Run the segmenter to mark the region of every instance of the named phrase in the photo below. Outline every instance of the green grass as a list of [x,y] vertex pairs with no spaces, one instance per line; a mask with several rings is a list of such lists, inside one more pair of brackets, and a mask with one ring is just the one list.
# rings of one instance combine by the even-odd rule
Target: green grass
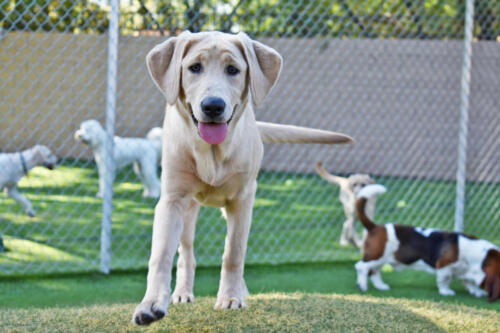
[[435,276],[425,273],[408,270],[401,272],[385,271],[382,276],[393,289],[383,292],[371,289],[363,295],[356,289],[354,263],[328,264],[318,264],[263,266],[250,266],[246,268],[245,277],[252,296],[248,299],[249,309],[242,311],[214,311],[213,306],[218,286],[219,268],[202,268],[197,270],[195,289],[196,300],[194,304],[171,306],[165,319],[146,328],[137,328],[130,323],[131,314],[145,292],[146,272],[125,272],[105,276],[98,274],[20,279],[5,279],[0,282],[0,332],[121,332],[134,331],[161,332],[165,331],[186,332],[284,331],[293,332],[353,332],[495,332],[500,324],[500,302],[489,304],[485,298],[478,299],[468,295],[463,287],[456,280],[452,285],[458,295],[454,297],[439,296],[435,283]]
[[[0,275],[33,274],[52,272],[76,272],[96,270],[99,265],[101,211],[102,201],[94,196],[97,191],[97,174],[93,163],[68,160],[53,171],[35,167],[20,183],[20,191],[31,200],[38,216],[32,219],[26,216],[19,204],[0,194],[0,232],[9,251],[0,254]],[[261,172],[246,263],[318,262],[355,260],[359,259],[359,251],[351,247],[344,248],[337,245],[345,215],[338,200],[338,187],[330,185],[313,174],[297,174],[274,172]],[[379,201],[377,208],[377,220],[448,229],[453,227],[455,191],[455,182],[382,177],[376,179],[390,189]],[[151,230],[155,200],[142,198],[142,185],[128,168],[117,175],[114,190],[112,269],[134,269],[146,267],[150,248]],[[500,195],[500,184],[469,183],[465,231],[500,243],[500,203],[497,199]],[[225,235],[225,224],[218,209],[202,208],[197,229],[195,248],[199,266],[220,265]]]

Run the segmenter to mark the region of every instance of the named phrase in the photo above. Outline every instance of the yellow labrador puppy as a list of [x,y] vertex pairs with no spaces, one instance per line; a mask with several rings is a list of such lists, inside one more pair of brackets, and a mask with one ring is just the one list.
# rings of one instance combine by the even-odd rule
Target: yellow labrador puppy
[[[353,141],[350,137],[332,132],[282,125],[256,122],[253,109],[261,105],[277,81],[282,65],[282,58],[275,50],[251,39],[242,33],[235,35],[216,32],[191,33],[185,31],[177,37],[171,37],[151,50],[146,60],[152,78],[167,100],[166,113],[163,129],[161,196],[155,210],[152,240],[152,248],[145,296],[134,312],[133,321],[141,326],[163,318],[166,313],[169,302],[181,303],[194,301],[193,290],[195,263],[193,248],[196,221],[200,205],[220,207],[227,221],[227,232],[219,290],[215,307],[223,309],[234,309],[246,307],[244,298],[248,293],[243,277],[244,261],[252,216],[252,210],[257,185],[256,180],[263,155],[263,142],[330,143],[347,143]],[[176,287],[172,295],[170,290],[172,265],[177,248],[179,252]]]

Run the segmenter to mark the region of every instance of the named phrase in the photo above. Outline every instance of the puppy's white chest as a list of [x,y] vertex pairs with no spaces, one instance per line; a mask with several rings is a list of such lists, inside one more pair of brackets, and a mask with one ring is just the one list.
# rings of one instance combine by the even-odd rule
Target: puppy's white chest
[[227,171],[218,169],[215,165],[210,165],[208,168],[207,166],[197,169],[197,175],[202,182],[212,187],[218,187],[225,183],[228,177]]
[[228,179],[230,172],[227,167],[225,162],[222,161],[218,158],[213,150],[207,150],[200,154],[195,154],[196,165],[196,169],[197,177],[204,183],[211,186],[216,187],[220,186]]

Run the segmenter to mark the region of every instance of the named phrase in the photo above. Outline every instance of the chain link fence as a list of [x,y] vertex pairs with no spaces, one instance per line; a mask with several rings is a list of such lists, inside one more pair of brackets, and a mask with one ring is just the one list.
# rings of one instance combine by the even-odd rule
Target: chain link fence
[[[356,145],[338,146],[266,144],[247,255],[247,263],[273,263],[353,260],[360,257],[358,248],[338,244],[345,216],[337,187],[322,180],[313,170],[319,160],[329,172],[342,176],[366,172],[389,189],[377,202],[376,220],[453,230],[458,206],[464,204],[464,231],[500,243],[500,94],[500,1],[475,0],[471,33],[471,66],[463,66],[467,10],[464,1],[446,0],[409,1],[405,0],[281,1],[208,0],[160,1],[121,0],[119,9],[119,43],[108,40],[113,26],[110,1],[0,0],[0,153],[0,178],[3,187],[12,188],[12,170],[23,173],[23,163],[31,171],[18,182],[18,193],[31,202],[35,216],[30,218],[22,198],[0,194],[0,275],[13,275],[102,270],[103,253],[110,256],[110,269],[146,268],[149,255],[155,198],[143,198],[143,184],[130,165],[116,172],[112,200],[97,198],[99,178],[91,148],[75,139],[75,132],[83,121],[95,118],[108,132],[123,137],[144,138],[150,129],[162,125],[165,100],[149,78],[143,58],[155,44],[182,31],[220,30],[228,32],[243,32],[277,49],[285,59],[281,80],[264,106],[255,113],[259,120],[315,127],[348,133],[356,139]],[[219,210],[202,207],[196,233],[195,250],[199,266],[220,265],[226,226]],[[44,169],[35,145],[46,145],[60,160],[55,170]],[[102,210],[111,212],[110,244],[106,244],[106,217]],[[110,50],[117,50],[116,75],[110,69]],[[465,172],[457,172],[460,148],[464,152]],[[457,179],[466,181],[464,196],[457,195]],[[461,80],[464,73],[470,75],[463,88]],[[464,120],[469,120],[464,134]]]

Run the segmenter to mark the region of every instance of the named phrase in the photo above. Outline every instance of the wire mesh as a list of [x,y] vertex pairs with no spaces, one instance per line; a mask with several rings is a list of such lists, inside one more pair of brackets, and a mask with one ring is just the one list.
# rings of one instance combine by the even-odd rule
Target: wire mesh
[[[344,132],[356,138],[355,146],[306,146],[277,144],[267,145],[261,172],[247,254],[247,263],[269,263],[353,260],[361,256],[357,247],[338,243],[346,216],[339,198],[339,188],[322,180],[313,170],[319,160],[329,172],[342,176],[365,172],[389,189],[377,202],[376,220],[453,230],[454,221],[465,7],[464,1],[444,0],[409,1],[405,0],[279,1],[210,0],[156,1],[121,0],[120,5],[120,34],[118,50],[115,135],[143,139],[151,128],[162,125],[165,101],[150,79],[145,66],[145,55],[154,45],[186,29],[193,31],[216,30],[235,33],[242,31],[280,51],[285,61],[281,79],[263,107],[255,112],[258,120],[308,126]],[[0,195],[0,233],[4,249],[0,254],[0,275],[13,275],[95,270],[99,268],[102,200],[97,197],[99,178],[92,149],[73,138],[82,121],[95,119],[105,126],[110,7],[108,1],[0,0],[0,152],[9,153],[7,166],[0,166],[0,180],[9,176],[9,170],[22,168],[20,153],[42,143],[61,159],[54,171],[38,165],[19,181],[18,192],[30,201],[37,215],[29,217],[23,204],[6,195]],[[500,2],[475,0],[473,32],[466,173],[465,232],[500,243],[500,140],[499,85],[500,75]],[[157,198],[143,198],[144,186],[131,165],[117,170],[113,190],[111,269],[145,268],[149,257],[154,206]],[[198,265],[220,265],[226,226],[218,209],[201,209],[194,246]],[[25,152],[26,160],[35,153]]]

